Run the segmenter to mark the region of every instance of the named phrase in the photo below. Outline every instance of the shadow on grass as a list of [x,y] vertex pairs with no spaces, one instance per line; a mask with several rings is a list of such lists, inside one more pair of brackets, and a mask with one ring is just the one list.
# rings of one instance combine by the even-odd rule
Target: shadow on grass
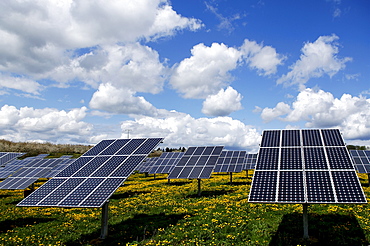
[[276,233],[273,237],[269,245],[271,246],[280,245],[370,245],[366,238],[363,231],[354,215],[349,215],[327,214],[323,215],[315,214],[308,214],[308,228],[309,240],[303,240],[303,217],[302,213],[292,213],[290,214],[284,215]]
[[143,194],[151,193],[147,191],[135,192],[127,191],[129,192],[121,193],[114,194],[109,198],[112,199],[122,199],[131,197]]
[[44,218],[40,218],[29,217],[25,218],[21,218],[13,220],[9,220],[1,221],[0,224],[0,233],[5,233],[9,230],[11,230],[20,227],[25,227],[28,225],[33,225],[41,223],[46,223],[54,220],[55,219]]
[[7,203],[4,205],[15,205],[22,201],[24,199],[22,198],[23,199],[18,199],[12,202]]
[[128,219],[117,224],[113,225],[109,225],[108,230],[108,236],[103,240],[99,239],[100,234],[100,230],[90,234],[86,235],[82,235],[81,238],[75,241],[68,242],[65,244],[69,246],[82,245],[125,245],[130,242],[137,241],[141,241],[146,239],[150,239],[152,236],[156,234],[159,228],[166,228],[171,225],[174,225],[186,215],[184,214],[177,214],[167,215],[163,213],[151,215],[143,214],[137,214],[134,218]]
[[245,181],[243,182],[232,182],[231,183],[229,182],[225,184],[235,186],[245,185],[249,185],[252,183],[249,181]]
[[0,195],[0,199],[3,198],[10,197],[12,195]]

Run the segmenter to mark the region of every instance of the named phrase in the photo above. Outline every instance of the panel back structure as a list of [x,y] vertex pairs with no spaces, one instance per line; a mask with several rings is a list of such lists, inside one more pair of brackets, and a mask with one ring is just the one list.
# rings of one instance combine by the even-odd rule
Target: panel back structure
[[22,161],[27,163],[19,170],[13,173],[10,177],[6,178],[3,182],[0,183],[0,189],[25,189],[32,184],[42,177],[48,172],[55,166],[60,163],[67,159],[52,158],[48,159],[36,158],[27,158]]
[[214,169],[214,172],[232,172],[230,173],[241,172],[243,169],[245,160],[246,152],[247,151],[222,151],[221,154],[218,159],[216,165]]
[[308,129],[304,130],[272,130],[264,131],[261,142],[249,197],[249,202],[269,203],[367,203],[365,195],[363,191],[349,154],[346,148],[342,137],[338,129]]
[[369,174],[370,172],[370,151],[368,150],[350,150],[350,153],[354,163],[356,170],[360,173],[365,173]]
[[212,173],[224,146],[207,146],[205,147],[189,147],[177,164],[169,174],[167,179],[209,179]]
[[16,205],[19,206],[34,206],[69,207],[102,207],[107,200],[122,184],[135,169],[159,143],[163,141],[163,138],[148,138],[144,139],[122,139],[104,140],[100,142],[55,176]]
[[169,174],[180,160],[184,154],[184,152],[163,152],[151,169],[149,172],[149,174]]

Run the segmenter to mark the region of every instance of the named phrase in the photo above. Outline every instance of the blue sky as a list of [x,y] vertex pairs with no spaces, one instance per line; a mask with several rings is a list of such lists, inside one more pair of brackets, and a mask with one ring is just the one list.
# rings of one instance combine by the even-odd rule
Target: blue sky
[[123,0],[106,1],[68,0],[56,3],[51,1],[9,1],[0,2],[1,19],[0,24],[0,138],[16,141],[46,141],[54,143],[71,143],[94,144],[102,139],[126,137],[129,130],[131,137],[165,137],[163,146],[176,147],[206,145],[224,145],[229,149],[243,149],[252,152],[257,151],[263,129],[339,128],[348,144],[365,145],[370,146],[370,32],[370,3],[366,1],[345,1],[341,0],[241,1],[211,0],[207,1]]

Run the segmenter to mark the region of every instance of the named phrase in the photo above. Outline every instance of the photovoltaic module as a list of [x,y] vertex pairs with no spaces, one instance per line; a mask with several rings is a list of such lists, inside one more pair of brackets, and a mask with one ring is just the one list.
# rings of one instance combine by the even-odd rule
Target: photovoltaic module
[[258,153],[257,162],[252,182],[249,198],[249,202],[268,203],[367,203],[366,198],[363,191],[349,154],[346,148],[342,137],[338,129],[308,129],[306,130],[269,130],[263,132],[260,148]]

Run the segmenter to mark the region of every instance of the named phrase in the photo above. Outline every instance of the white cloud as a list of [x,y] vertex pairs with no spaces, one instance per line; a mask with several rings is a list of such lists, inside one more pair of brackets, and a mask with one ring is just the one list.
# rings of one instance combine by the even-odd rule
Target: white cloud
[[[281,105],[288,110],[285,112],[289,114],[284,118],[280,118],[281,121],[294,122],[302,121],[306,122],[305,126],[311,128],[331,128],[335,127],[341,129],[345,139],[370,139],[370,99],[363,97],[356,97],[348,94],[344,94],[339,98],[335,98],[331,93],[320,90],[315,90],[308,88],[299,93],[289,112],[289,105],[283,103],[279,103],[276,108],[270,109],[266,108],[267,111],[280,111]],[[277,113],[268,118],[270,120],[282,115]],[[261,116],[266,117],[262,112]]]
[[[139,0],[135,1],[125,0],[113,0],[109,1],[99,0],[94,1],[84,0],[77,1],[73,0],[57,1],[42,0],[36,1],[26,0],[24,1],[0,1],[0,15],[4,17],[0,24],[0,54],[0,71],[23,75],[27,74],[30,79],[44,79],[46,74],[68,65],[76,54],[73,52],[82,48],[118,44],[122,46],[129,43],[140,41],[148,41],[162,37],[174,35],[179,30],[188,29],[194,32],[203,26],[198,19],[182,17],[174,11],[167,0]],[[105,62],[93,57],[98,60],[89,62]],[[71,73],[71,78],[77,75]],[[69,77],[61,77],[63,83],[64,79]],[[56,75],[54,79],[59,79]]]
[[277,72],[277,66],[282,65],[286,57],[278,54],[274,48],[270,46],[265,46],[258,44],[254,41],[251,41],[246,38],[243,44],[240,49],[243,55],[243,57],[251,69],[257,69],[261,75],[269,75],[273,74]]
[[242,103],[241,105],[242,96],[241,94],[236,91],[236,90],[229,86],[226,90],[222,89],[221,89],[217,94],[208,96],[204,102],[203,101],[203,106],[202,111],[203,113],[209,116],[226,116],[235,111],[243,109],[242,108]]
[[157,110],[153,105],[148,102],[142,97],[135,97],[134,92],[126,89],[115,88],[112,84],[101,84],[98,90],[94,93],[90,102],[90,107],[94,109],[104,110],[108,112],[119,114],[136,114],[153,116],[156,114]]
[[19,90],[28,93],[35,95],[39,95],[42,88],[43,88],[40,84],[35,81],[22,77],[18,77],[8,76],[1,73],[0,74],[0,88],[13,89]]
[[29,141],[30,139],[34,140],[51,141],[57,143],[78,143],[85,142],[91,133],[92,129],[92,125],[82,121],[86,115],[87,108],[85,107],[70,110],[69,112],[62,110],[48,108],[40,109],[35,109],[31,107],[22,107],[19,109],[13,106],[5,105],[0,109],[0,138],[7,139],[13,141]]
[[342,59],[337,57],[338,51],[338,45],[335,41],[339,39],[335,34],[330,36],[321,36],[313,43],[306,43],[302,49],[302,54],[297,62],[291,66],[291,71],[284,75],[279,79],[277,81],[278,84],[284,84],[289,86],[297,84],[302,91],[305,87],[305,84],[309,79],[322,77],[323,75],[327,75],[331,77],[335,75],[339,71],[345,68],[345,63],[352,59],[347,57]]
[[205,98],[209,95],[216,94],[217,92],[231,81],[231,76],[229,72],[237,67],[240,56],[240,52],[236,49],[223,44],[213,43],[210,48],[203,44],[199,44],[193,47],[191,51],[192,56],[183,60],[175,69],[170,81],[173,87],[181,93],[182,93],[185,98]]
[[257,152],[259,143],[261,139],[260,133],[257,132],[256,129],[230,117],[204,118],[200,118],[196,119],[187,114],[182,113],[172,112],[172,114],[165,118],[161,119],[149,117],[142,117],[134,120],[122,122],[121,126],[122,132],[122,137],[126,137],[125,129],[132,129],[129,136],[136,137],[165,137],[164,145],[176,147],[207,145],[223,145],[230,149],[245,149],[252,152]]
[[138,43],[134,43],[123,46],[115,45],[106,45],[97,47],[90,52],[71,59],[69,63],[62,66],[57,67],[45,76],[58,81],[66,83],[75,79],[81,80],[93,87],[97,88],[100,83],[110,83],[120,90],[124,88],[138,92],[142,92],[157,93],[161,91],[166,77],[167,71],[166,67],[160,62],[158,53],[149,47],[141,45]]
[[259,107],[258,106],[254,112],[262,111],[261,112],[261,117],[265,122],[269,122],[281,116],[285,115],[291,111],[290,106],[287,104],[283,102],[279,102],[276,106],[275,108],[265,108],[261,111]]

